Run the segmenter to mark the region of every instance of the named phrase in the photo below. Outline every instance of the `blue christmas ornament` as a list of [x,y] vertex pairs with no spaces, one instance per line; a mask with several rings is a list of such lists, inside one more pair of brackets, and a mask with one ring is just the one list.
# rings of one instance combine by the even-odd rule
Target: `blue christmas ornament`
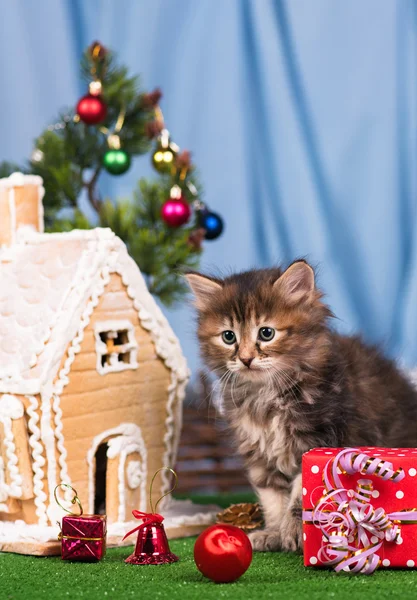
[[222,219],[217,213],[206,211],[208,212],[202,212],[199,221],[200,226],[206,230],[205,239],[209,240],[213,240],[218,238],[222,233],[224,228],[224,224]]

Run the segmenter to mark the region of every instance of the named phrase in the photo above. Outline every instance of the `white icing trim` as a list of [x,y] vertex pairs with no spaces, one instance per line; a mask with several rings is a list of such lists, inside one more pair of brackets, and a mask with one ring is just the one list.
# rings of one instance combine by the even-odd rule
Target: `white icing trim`
[[129,482],[127,470],[125,468],[127,456],[133,453],[139,453],[142,461],[133,461],[139,464],[138,477],[139,481],[135,488],[130,489],[135,489],[140,486],[140,490],[139,511],[146,511],[147,503],[146,493],[147,473],[147,457],[146,448],[142,439],[140,442],[136,441],[130,443],[121,451],[119,460],[118,473],[119,502],[118,521],[122,522],[126,520],[126,504],[125,500],[126,478]]
[[18,467],[18,458],[16,452],[16,448],[12,426],[12,420],[21,419],[24,415],[24,407],[22,401],[14,395],[5,394],[0,397],[0,422],[2,423],[4,433],[3,442],[7,459],[6,465],[10,480],[10,484],[6,484],[5,477],[0,490],[2,496],[5,501],[7,497],[16,498],[22,497],[22,488],[23,480]]
[[[60,468],[60,482],[64,482],[71,485],[71,483],[66,462],[67,456],[67,451],[65,445],[65,440],[63,434],[63,428],[62,419],[63,413],[60,404],[60,399],[57,394],[53,394],[53,401],[52,406],[54,413],[54,419],[55,429],[54,429],[56,440],[56,446],[59,453],[59,457],[58,460]],[[69,490],[69,495],[71,495],[71,490]]]
[[[164,437],[165,450],[163,458],[163,464],[172,468],[175,463],[178,442],[180,434],[182,416],[182,402],[185,396],[185,387],[188,380],[188,369],[185,367],[185,373],[174,359],[174,357],[169,353],[164,335],[164,331],[161,326],[161,319],[157,320],[143,307],[127,274],[128,269],[119,269],[114,270],[120,275],[130,297],[138,314],[142,327],[150,332],[157,353],[164,361],[167,367],[171,369],[171,380],[168,390],[166,429]],[[165,471],[161,471],[161,477],[162,483],[161,490],[161,494],[166,493],[169,489],[171,484],[170,475]],[[179,404],[177,418],[176,420],[173,413],[173,405],[177,398]],[[167,505],[170,501],[168,496],[161,502],[161,508]],[[171,330],[171,338],[178,342]],[[162,319],[166,320],[161,313]],[[178,419],[179,414],[181,415],[181,419]]]
[[[96,369],[99,374],[104,375],[113,372],[119,372],[127,370],[134,370],[138,368],[137,356],[138,350],[138,345],[135,336],[134,326],[128,319],[123,320],[111,320],[96,323],[94,327],[94,334],[96,342],[96,352],[97,356]],[[102,366],[102,357],[109,354],[107,345],[102,340],[100,334],[107,333],[112,334],[115,338],[119,331],[127,331],[128,339],[127,343],[118,346],[118,352],[114,352],[110,354],[110,363]],[[119,354],[129,353],[129,358],[130,362],[126,363],[119,361]]]
[[[11,245],[14,245],[17,241],[31,233],[44,233],[44,210],[42,201],[45,193],[42,177],[30,175],[24,175],[18,171],[6,178],[0,179],[0,188],[5,189],[8,196],[8,200],[10,220],[10,225]],[[23,187],[26,185],[38,186],[38,204],[37,208],[38,220],[37,227],[29,224],[18,226],[16,216],[15,188]]]
[[104,244],[98,249],[109,251],[109,244],[114,245],[115,240],[122,244],[123,243],[114,233],[110,228],[96,228],[94,229],[87,229],[79,230],[75,229],[68,232],[50,232],[46,233],[32,232],[33,233],[28,232],[27,236],[21,240],[21,243],[27,245],[41,245],[46,242],[48,243],[52,241],[75,240],[91,242],[101,242]]
[[43,180],[40,176],[34,175],[26,175],[19,172],[14,172],[8,177],[0,179],[0,187],[8,188],[21,187],[28,185],[34,185],[43,186]]
[[22,401],[14,395],[5,394],[0,397],[0,420],[3,418],[7,418],[15,420],[22,418],[24,414],[24,407]]
[[[9,496],[6,482],[5,465],[2,456],[0,456],[0,503],[7,501]],[[8,508],[6,504],[0,504],[0,511],[6,512]]]
[[41,433],[38,425],[39,417],[37,412],[38,408],[38,399],[34,396],[26,396],[30,404],[27,408],[27,413],[30,417],[28,423],[28,429],[31,434],[29,437],[29,444],[32,449],[32,456],[33,460],[32,467],[34,474],[33,478],[34,500],[39,525],[43,526],[47,524],[46,505],[47,496],[44,491],[43,479],[44,475],[43,467],[45,466],[45,460],[42,454],[43,449],[40,441]]
[[47,475],[49,499],[47,513],[49,519],[52,523],[54,516],[48,512],[50,508],[54,509],[56,504],[54,497],[54,491],[57,484],[57,468],[55,446],[55,436],[51,425],[52,419],[52,413],[51,409],[52,399],[52,395],[41,395],[41,417],[40,421],[41,437],[46,452],[47,466]]
[[75,357],[81,350],[81,346],[84,336],[84,332],[90,321],[90,318],[95,308],[98,304],[100,297],[104,291],[105,287],[110,282],[110,276],[108,267],[106,266],[101,270],[99,281],[96,288],[92,291],[91,299],[86,306],[81,318],[77,334],[73,339],[68,350],[66,359],[62,368],[59,372],[59,377],[54,386],[54,393],[59,396],[62,394],[64,388],[69,382],[68,376]]
[[142,478],[142,473],[141,462],[136,460],[131,460],[128,465],[126,469],[126,474],[127,484],[130,489],[134,490],[138,488],[141,482]]
[[105,431],[95,437],[87,454],[88,472],[88,488],[89,512],[94,513],[95,485],[95,468],[94,461],[96,452],[99,446],[108,439],[109,446],[107,452],[108,458],[114,458],[120,454],[118,473],[118,484],[119,502],[118,515],[119,520],[124,520],[126,508],[125,495],[125,476],[124,467],[127,454],[133,452],[137,452],[141,455],[143,475],[141,487],[140,510],[146,510],[147,455],[147,450],[142,435],[140,427],[132,423],[124,423],[116,427]]

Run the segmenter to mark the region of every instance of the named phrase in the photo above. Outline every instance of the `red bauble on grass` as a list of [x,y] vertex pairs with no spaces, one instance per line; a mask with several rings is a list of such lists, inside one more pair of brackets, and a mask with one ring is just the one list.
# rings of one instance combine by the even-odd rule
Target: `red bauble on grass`
[[179,227],[185,224],[190,219],[191,213],[190,207],[186,200],[181,196],[178,198],[169,198],[163,205],[161,211],[161,217],[166,224],[170,227]]
[[229,525],[218,524],[212,526],[207,529],[197,538],[194,548],[194,559],[198,569],[205,576],[217,583],[227,583],[235,581],[244,574],[251,564],[252,558],[252,547],[248,537],[242,530],[237,527]]
[[83,122],[89,125],[95,125],[105,120],[107,113],[107,106],[100,96],[88,94],[81,98],[78,103],[76,109],[78,115]]

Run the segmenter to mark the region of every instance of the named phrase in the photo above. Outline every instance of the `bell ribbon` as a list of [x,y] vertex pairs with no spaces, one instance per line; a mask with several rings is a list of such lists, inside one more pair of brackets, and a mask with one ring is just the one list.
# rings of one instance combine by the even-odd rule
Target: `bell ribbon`
[[135,518],[144,520],[143,522],[135,528],[130,531],[126,533],[122,540],[124,540],[134,532],[142,530],[144,527],[153,523],[161,523],[164,521],[164,517],[157,513],[148,513],[136,510],[133,510],[132,513]]
[[354,573],[372,574],[381,563],[381,559],[378,553],[386,542],[397,542],[400,537],[402,523],[417,523],[416,508],[387,514],[383,508],[374,508],[371,502],[373,487],[371,479],[358,479],[356,491],[348,490],[343,485],[338,473],[352,475],[358,473],[377,476],[385,480],[390,480],[396,483],[401,481],[405,476],[403,469],[394,470],[391,462],[372,457],[354,448],[346,448],[329,460],[324,469],[323,480],[325,491],[313,510],[302,511],[304,522],[311,522],[321,530],[323,543],[317,557],[322,564],[334,566],[336,573],[342,570]]

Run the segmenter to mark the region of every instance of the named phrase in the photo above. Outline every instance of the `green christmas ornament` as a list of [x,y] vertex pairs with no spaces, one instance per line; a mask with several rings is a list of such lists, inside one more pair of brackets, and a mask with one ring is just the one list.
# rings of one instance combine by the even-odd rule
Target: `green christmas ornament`
[[131,162],[131,158],[129,154],[125,151],[121,149],[110,149],[104,154],[103,161],[103,166],[107,172],[113,175],[120,175],[125,173],[129,169]]

